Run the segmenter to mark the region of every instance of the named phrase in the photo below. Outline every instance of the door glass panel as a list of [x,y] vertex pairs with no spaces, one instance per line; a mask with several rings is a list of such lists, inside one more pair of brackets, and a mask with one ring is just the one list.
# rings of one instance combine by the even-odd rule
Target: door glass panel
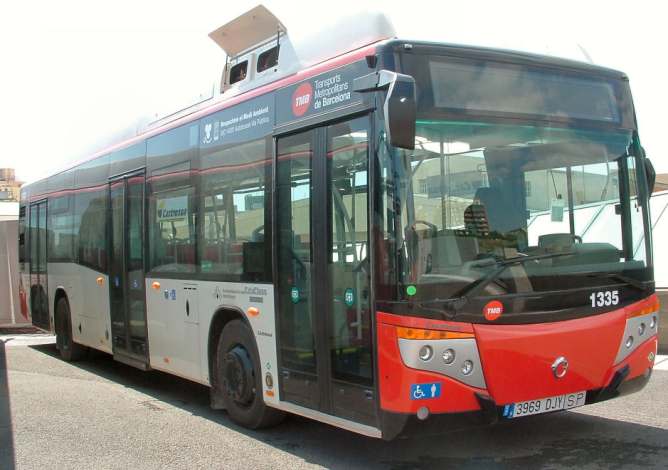
[[124,253],[123,238],[124,216],[124,183],[121,181],[111,185],[111,255],[109,261],[109,266],[110,270],[109,275],[112,331],[114,348],[127,348],[126,333],[125,310],[123,282],[123,261]]
[[38,222],[39,230],[38,234],[39,238],[38,271],[40,273],[46,273],[46,264],[47,260],[46,255],[47,240],[46,213],[46,203],[40,203],[39,206],[39,213]]
[[339,380],[371,386],[373,374],[370,326],[369,251],[367,218],[368,210],[368,151],[367,118],[360,119],[327,127],[327,150],[329,193],[329,279],[331,283],[330,316],[330,347],[332,378]]
[[278,276],[281,352],[282,366],[293,371],[316,373],[316,361],[314,337],[311,283],[312,271],[311,233],[312,149],[311,138],[312,134],[309,132],[280,139],[278,143],[277,184],[278,212],[277,222],[278,238]]
[[32,206],[30,212],[30,246],[31,262],[30,266],[31,278],[31,285],[30,292],[32,320],[34,324],[43,328],[48,329],[50,325],[48,307],[47,284],[47,249],[46,251],[47,235],[46,219],[47,211],[46,202],[41,202]]
[[127,241],[127,279],[129,332],[132,352],[141,355],[145,355],[146,327],[144,300],[144,268],[143,227],[144,213],[143,209],[144,195],[144,176],[128,178],[127,193],[127,227],[126,231]]

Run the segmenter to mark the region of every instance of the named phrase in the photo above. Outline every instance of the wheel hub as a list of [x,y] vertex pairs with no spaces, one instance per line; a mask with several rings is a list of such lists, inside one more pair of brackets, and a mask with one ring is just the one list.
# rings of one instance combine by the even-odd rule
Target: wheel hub
[[242,345],[237,345],[224,356],[223,365],[223,385],[226,392],[229,397],[236,402],[242,404],[249,404],[253,400],[255,393],[253,366],[251,359],[246,349]]

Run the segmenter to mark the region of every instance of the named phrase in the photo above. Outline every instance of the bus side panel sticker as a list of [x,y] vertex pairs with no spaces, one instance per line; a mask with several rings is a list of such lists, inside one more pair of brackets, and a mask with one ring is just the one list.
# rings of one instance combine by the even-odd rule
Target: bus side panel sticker
[[433,383],[411,384],[410,393],[410,399],[412,400],[431,399],[440,397],[441,393],[441,383]]

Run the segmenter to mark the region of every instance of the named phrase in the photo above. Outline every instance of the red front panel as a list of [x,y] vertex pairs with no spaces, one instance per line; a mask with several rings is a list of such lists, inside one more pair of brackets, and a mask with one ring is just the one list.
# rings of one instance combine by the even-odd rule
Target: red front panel
[[[487,393],[483,390],[477,389],[436,373],[408,368],[403,364],[398,345],[395,326],[378,322],[378,329],[379,367],[381,408],[385,410],[400,413],[416,413],[419,407],[427,406],[432,413],[449,413],[480,410],[474,392]],[[434,383],[435,381],[441,383],[442,391],[440,398],[429,400],[410,400],[410,384],[423,383]]]
[[[626,323],[626,316],[623,309],[601,315],[562,322],[528,325],[475,325],[474,327],[489,392],[498,405],[598,388],[606,385],[605,380],[617,354]],[[555,378],[551,367],[557,358],[564,356],[569,361],[567,375],[560,379]]]
[[[475,392],[490,396],[499,405],[581,391],[600,389],[608,386],[616,371],[629,364],[630,370],[626,381],[646,373],[652,364],[657,345],[657,335],[649,337],[633,352],[618,364],[614,363],[624,336],[627,317],[642,309],[646,309],[656,302],[655,295],[647,299],[617,310],[585,318],[551,323],[520,325],[467,324],[423,319],[382,313],[377,314],[381,409],[398,413],[415,413],[420,406],[427,406],[432,413],[451,413],[480,410]],[[474,332],[487,389],[477,389],[441,374],[410,368],[403,363],[398,345],[397,326],[435,330]],[[428,383],[441,382],[442,393],[439,398],[431,400],[410,400],[411,384]],[[568,370],[564,377],[556,378],[551,367],[557,358],[564,356],[568,362]]]

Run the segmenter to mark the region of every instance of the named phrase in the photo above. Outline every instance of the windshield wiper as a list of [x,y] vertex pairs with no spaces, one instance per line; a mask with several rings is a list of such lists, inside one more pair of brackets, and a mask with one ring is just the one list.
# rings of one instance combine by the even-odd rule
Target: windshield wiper
[[491,271],[486,275],[470,285],[463,289],[455,299],[448,302],[451,307],[454,311],[456,315],[470,300],[474,296],[492,282],[496,280],[509,266],[516,264],[523,264],[526,262],[559,257],[573,255],[575,252],[569,251],[570,252],[548,253],[536,255],[520,256],[496,260],[497,268]]
[[616,280],[622,282],[643,292],[647,291],[648,287],[642,282],[622,274],[618,273],[612,273],[601,272],[597,273],[590,273],[586,276],[597,278],[606,278]]

